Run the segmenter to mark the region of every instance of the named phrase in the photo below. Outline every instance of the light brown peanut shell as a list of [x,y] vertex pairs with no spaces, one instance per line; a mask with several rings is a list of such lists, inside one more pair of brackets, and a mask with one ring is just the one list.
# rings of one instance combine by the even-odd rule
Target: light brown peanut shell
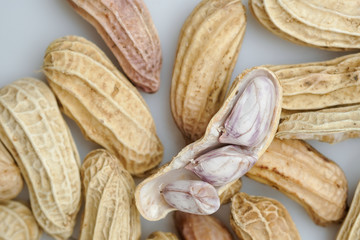
[[232,197],[237,193],[239,192],[242,186],[242,182],[241,179],[238,179],[227,186],[221,194],[219,196],[221,205],[222,204],[226,204],[230,202]]
[[132,1],[124,0],[67,0],[82,17],[95,27],[98,32],[117,59],[124,72],[135,85],[146,92],[152,93],[158,91],[160,84],[160,71],[162,63],[162,56],[159,38],[149,12],[143,0],[136,0]]
[[0,89],[0,136],[1,140],[14,158],[20,169],[29,190],[31,208],[38,223],[48,234],[57,239],[65,239],[71,236],[75,223],[76,216],[80,207],[81,187],[79,166],[80,162],[79,156],[71,134],[59,110],[55,97],[46,84],[38,80],[30,78],[25,78],[16,81]]
[[[267,119],[265,123],[269,123],[269,127],[265,134],[265,138],[255,146],[247,148],[257,157],[260,157],[265,151],[270,144],[277,129],[278,122],[280,117],[281,107],[282,91],[278,81],[273,73],[265,68],[260,67],[247,70],[237,77],[233,84],[229,93],[223,105],[210,121],[203,137],[193,143],[188,145],[184,148],[174,157],[170,163],[159,169],[159,171],[146,179],[137,186],[135,196],[138,209],[141,215],[148,220],[155,221],[165,217],[169,212],[177,210],[166,202],[161,194],[161,187],[179,180],[199,180],[199,178],[192,172],[184,168],[193,159],[205,152],[223,145],[219,145],[219,138],[223,129],[223,125],[232,110],[242,94],[250,83],[259,77],[266,77],[271,81],[275,90],[273,98],[276,104],[272,110],[273,114],[271,119]],[[227,190],[232,183],[227,184],[215,187],[219,196]]]
[[267,150],[254,166],[247,174],[248,177],[260,182],[271,186],[277,189],[303,206],[315,223],[319,225],[325,225],[335,222],[339,222],[345,217],[347,206],[346,202],[348,186],[346,178],[344,173],[338,165],[321,154],[304,141],[296,140],[280,140],[275,138]]
[[331,143],[336,143],[351,138],[355,138],[360,136],[360,104],[351,106],[330,108],[316,111],[306,112],[302,112],[291,114],[285,117],[279,125],[279,129],[275,136],[280,139],[300,139],[307,140],[311,139]]
[[188,142],[192,142],[202,137],[211,118],[218,110],[224,101],[225,95],[240,49],[246,26],[246,16],[245,9],[240,0],[202,0],[192,12],[185,22],[180,33],[172,80],[170,97],[172,114],[177,125]]
[[139,213],[136,208],[134,200],[134,193],[135,185],[131,176],[121,165],[117,158],[104,149],[99,149],[91,152],[85,157],[84,162],[81,168],[81,173],[85,205],[81,226],[80,240],[94,239],[101,240],[119,239],[124,240],[138,240],[141,234]]
[[283,88],[283,99],[282,108],[288,110],[310,110],[319,109],[343,105],[360,103],[360,54],[357,53],[336,58],[328,61],[308,63],[298,64],[266,66],[276,74]]
[[[253,9],[262,8],[266,11],[258,10],[253,11],[254,14],[260,14],[257,17],[261,24],[265,22],[264,26],[274,33],[288,40],[305,45],[331,50],[345,50],[356,49],[360,47],[360,41],[358,37],[360,33],[359,29],[355,27],[359,19],[358,14],[359,4],[355,1],[346,1],[341,4],[335,1],[308,1],[294,0],[290,1],[278,0],[258,0],[249,2]],[[264,17],[264,12],[268,15]]]
[[202,239],[211,240],[232,240],[231,234],[229,232],[226,228],[219,220],[212,216],[204,216],[192,214],[176,211],[174,214],[175,225],[179,233],[184,240],[204,240]]
[[77,123],[86,137],[102,146],[115,155],[131,174],[141,174],[155,167],[161,162],[163,154],[163,147],[156,133],[155,125],[150,112],[145,102],[139,93],[115,67],[100,49],[90,42],[83,38],[75,36],[68,36],[53,41],[48,47],[44,59],[43,70],[52,89],[62,105],[62,110]]
[[242,192],[235,195],[232,199],[230,222],[232,228],[240,239],[247,240],[300,240],[301,238],[295,225],[290,215],[286,209],[281,203],[274,199],[258,196],[252,196]]
[[8,151],[0,141],[0,200],[8,200],[14,198],[20,193],[23,188],[23,181],[20,172],[20,170],[16,164],[15,161]]
[[350,207],[350,208],[342,225],[340,229],[336,238],[336,240],[356,240],[360,239],[360,204],[359,206],[360,200],[360,182],[358,182]]
[[[305,43],[283,32],[273,24],[266,11],[264,5],[263,0],[249,0],[248,2],[249,8],[251,11],[253,15],[257,20],[262,25],[268,30],[274,34],[284,39],[295,43],[300,45],[316,47],[319,47],[308,43]],[[335,50],[340,50],[338,49],[332,49]]]
[[178,240],[178,238],[175,234],[168,232],[163,232],[158,231],[151,233],[146,240]]
[[20,202],[7,200],[8,201],[0,201],[0,238],[3,240],[36,240],[40,239],[42,232],[35,219],[30,209],[26,206]]

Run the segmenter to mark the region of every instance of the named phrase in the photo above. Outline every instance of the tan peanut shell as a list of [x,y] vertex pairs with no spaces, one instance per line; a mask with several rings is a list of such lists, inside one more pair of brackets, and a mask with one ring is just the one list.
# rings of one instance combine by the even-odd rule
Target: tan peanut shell
[[0,200],[7,200],[15,198],[19,194],[23,188],[23,181],[21,176],[20,171],[13,158],[8,151],[0,141]]
[[211,118],[218,110],[224,101],[225,95],[240,49],[246,26],[246,16],[245,9],[240,0],[203,0],[197,6],[186,20],[182,28],[180,33],[172,79],[170,100],[171,104],[172,114],[177,125],[187,141],[192,142],[202,137]]
[[[184,148],[174,157],[170,163],[160,168],[158,172],[145,179],[137,186],[135,194],[137,208],[142,216],[148,220],[155,221],[165,217],[170,212],[176,209],[171,207],[163,198],[159,190],[162,186],[178,180],[198,180],[199,178],[193,173],[184,168],[194,157],[207,150],[219,146],[218,139],[224,122],[238,100],[249,83],[258,77],[266,77],[270,79],[274,86],[276,96],[274,96],[275,105],[273,110],[273,114],[266,137],[262,142],[253,149],[256,156],[261,156],[270,144],[277,129],[278,122],[280,117],[281,108],[282,90],[280,85],[274,74],[266,68],[256,67],[245,71],[236,78],[224,103],[217,113],[213,117],[210,121],[203,137],[195,142],[188,145]],[[216,187],[219,196],[228,189],[232,182],[225,185]]]
[[178,240],[178,238],[175,234],[168,232],[163,232],[158,231],[151,233],[146,240]]
[[160,84],[160,71],[162,63],[162,56],[159,38],[149,12],[143,0],[136,0],[132,1],[122,0],[67,0],[79,14],[86,20],[95,27],[98,32],[115,56],[120,65],[127,76],[135,85],[146,92],[152,93],[158,91]]
[[301,238],[295,225],[290,215],[286,209],[281,203],[274,199],[258,196],[252,196],[242,192],[235,195],[232,199],[230,222],[232,228],[240,239],[249,240],[300,240]]
[[342,225],[340,229],[336,238],[336,240],[356,240],[360,238],[360,204],[359,206],[360,200],[360,182],[358,182],[350,207],[350,208]]
[[283,87],[283,99],[282,108],[288,110],[312,110],[344,105],[360,103],[360,54],[355,54],[347,55],[327,61],[299,64],[266,66],[276,74]]
[[99,149],[91,152],[85,157],[84,162],[81,168],[81,173],[85,205],[81,226],[80,240],[97,239],[97,240],[106,239],[136,240],[140,238],[140,220],[139,213],[136,208],[134,200],[134,193],[135,185],[131,176],[121,165],[114,155],[103,149]]
[[218,219],[213,216],[204,216],[200,215],[192,214],[176,211],[174,214],[174,219],[175,225],[182,239],[187,240],[204,240],[202,239],[211,240],[232,240],[233,238],[228,230]]
[[5,201],[0,201],[0,239],[5,240],[36,240],[40,239],[42,232],[35,219],[31,211],[28,207],[21,203],[16,201],[10,200]]
[[315,223],[319,225],[325,225],[335,222],[340,222],[344,217],[346,213],[347,203],[346,205],[348,187],[347,180],[343,171],[338,165],[321,154],[304,141],[296,140],[279,140],[275,138],[272,143],[264,154],[247,174],[248,177],[260,182],[271,186],[277,189],[303,206]]
[[301,45],[316,47],[318,47],[308,43],[305,43],[283,32],[273,24],[266,11],[264,5],[263,0],[249,0],[248,2],[249,8],[251,11],[253,15],[257,20],[262,25],[268,30],[274,34],[284,39],[295,43]]
[[29,190],[32,211],[39,225],[49,234],[57,239],[65,239],[71,236],[75,223],[75,219],[80,207],[81,187],[79,167],[80,161],[78,153],[70,132],[61,114],[54,96],[46,84],[38,80],[30,78],[25,78],[16,81],[0,89],[0,136],[1,140],[14,158],[20,169]]
[[317,111],[296,113],[286,116],[279,125],[279,128],[276,137],[282,139],[304,139],[302,140],[312,139],[330,143],[336,143],[351,138],[355,138],[360,136],[360,104],[351,106],[330,108]]
[[242,186],[242,182],[241,179],[238,179],[227,186],[221,194],[219,196],[221,205],[222,204],[226,204],[230,202],[232,197],[237,193],[239,192]]
[[260,20],[260,23],[267,22],[271,22],[263,25],[274,33],[288,40],[305,45],[331,50],[343,50],[358,49],[360,46],[360,40],[359,38],[360,30],[356,27],[359,21],[359,5],[357,1],[345,1],[339,5],[335,0],[329,1],[317,1],[313,0],[309,1],[293,0],[294,1],[276,0],[256,0],[249,3],[252,9],[262,8],[266,11],[257,10],[253,10],[254,15],[259,14],[256,19],[269,19],[267,20]]
[[163,153],[163,147],[156,133],[155,125],[150,112],[145,102],[139,93],[115,67],[100,49],[90,42],[83,38],[75,36],[68,36],[53,41],[47,49],[44,59],[43,70],[52,89],[62,105],[62,110],[77,123],[86,137],[104,147],[116,156],[131,174],[141,174],[153,168],[161,162]]

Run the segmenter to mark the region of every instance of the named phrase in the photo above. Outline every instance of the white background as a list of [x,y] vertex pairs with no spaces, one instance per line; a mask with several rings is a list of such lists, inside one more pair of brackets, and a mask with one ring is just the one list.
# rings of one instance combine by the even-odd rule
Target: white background
[[[103,50],[118,67],[115,59],[93,27],[79,16],[75,12],[65,0],[18,0],[14,1],[3,1],[0,10],[0,86],[3,86],[23,77],[34,77],[45,80],[44,76],[41,72],[42,59],[46,48],[51,41],[66,35],[77,35],[82,36],[95,43]],[[163,64],[161,74],[161,88],[156,94],[142,94],[149,106],[157,127],[157,132],[165,148],[163,163],[167,162],[184,147],[185,143],[171,116],[169,99],[172,71],[179,33],[184,21],[200,0],[145,0],[159,34],[163,53]],[[243,43],[232,78],[233,79],[245,69],[264,64],[287,64],[327,60],[347,53],[331,52],[296,45],[273,35],[259,24],[248,10],[247,1],[242,1],[247,9],[247,27]],[[255,195],[261,195],[275,198],[285,205],[293,219],[303,240],[323,240],[334,239],[339,228],[340,224],[335,224],[325,227],[316,226],[301,206],[276,190],[244,177],[242,191]],[[352,139],[333,145],[313,141],[309,141],[315,148],[341,166],[345,173],[349,183],[348,202],[350,204],[357,183],[359,179],[360,161],[360,139]],[[142,219],[142,240],[146,238],[152,231],[158,230],[175,232],[175,227],[171,215],[163,220],[156,222],[149,222]],[[73,121],[66,118],[76,142],[82,160],[89,151],[98,147],[96,144],[86,141]],[[222,207],[215,215],[221,219],[229,228],[229,204]],[[24,200],[28,199],[27,189],[24,189],[19,198]],[[78,223],[73,235],[76,239],[79,232],[79,224]],[[44,234],[42,239],[51,239],[48,235]]]

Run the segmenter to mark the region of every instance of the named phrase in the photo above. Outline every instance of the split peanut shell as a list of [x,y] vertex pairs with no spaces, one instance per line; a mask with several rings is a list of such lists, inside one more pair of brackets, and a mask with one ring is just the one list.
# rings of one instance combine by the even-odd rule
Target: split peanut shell
[[[260,157],[265,151],[270,144],[275,134],[280,116],[281,109],[282,89],[275,75],[267,69],[259,67],[248,70],[237,77],[232,86],[230,92],[223,105],[210,121],[203,137],[195,142],[182,149],[173,159],[170,163],[159,169],[159,171],[146,179],[137,186],[135,196],[138,209],[141,215],[145,218],[151,221],[155,221],[165,217],[170,212],[176,210],[167,203],[161,194],[161,189],[166,185],[179,180],[199,180],[199,177],[191,171],[183,168],[198,156],[212,149],[216,149],[225,144],[219,144],[219,139],[224,129],[223,124],[228,118],[234,107],[240,100],[247,87],[252,84],[254,80],[260,78],[265,78],[269,80],[274,88],[274,99],[275,103],[272,112],[272,118],[266,120],[266,124],[269,124],[263,140],[254,146],[248,147],[248,151],[256,157]],[[216,187],[218,195],[221,195],[231,183]]]

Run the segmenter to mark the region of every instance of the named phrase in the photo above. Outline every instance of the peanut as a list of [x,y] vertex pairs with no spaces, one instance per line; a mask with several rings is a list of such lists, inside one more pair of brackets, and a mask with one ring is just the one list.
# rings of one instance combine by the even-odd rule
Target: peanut
[[237,193],[232,199],[230,222],[232,228],[240,239],[249,240],[301,240],[300,236],[290,215],[284,206],[279,202],[274,199],[258,196],[252,196],[245,193]]
[[18,80],[0,89],[0,136],[1,140],[14,158],[20,169],[29,190],[31,206],[35,217],[39,225],[50,235],[58,239],[65,239],[71,236],[75,223],[75,219],[80,207],[81,187],[79,167],[80,161],[78,153],[70,132],[60,112],[54,95],[44,83],[35,79],[28,78]]
[[43,70],[52,89],[62,105],[62,110],[79,125],[83,133],[86,137],[102,146],[116,156],[131,174],[141,174],[155,167],[162,161],[163,147],[156,133],[155,125],[149,109],[140,94],[114,66],[101,50],[93,44],[83,38],[74,36],[69,36],[55,40],[49,46],[44,57]]
[[81,173],[84,192],[85,205],[81,228],[80,240],[95,239],[117,239],[138,240],[140,236],[140,220],[139,213],[136,208],[134,202],[134,192],[135,184],[130,174],[124,169],[116,158],[106,150],[99,149],[91,152],[85,157],[84,162],[81,168]]
[[1,239],[6,240],[36,240],[40,239],[42,232],[40,228],[37,224],[35,219],[30,209],[26,206],[20,202],[7,200],[8,201],[0,201],[0,231]]
[[192,142],[202,137],[211,118],[218,110],[223,102],[242,42],[246,26],[246,18],[245,9],[240,0],[203,0],[197,6],[186,20],[182,28],[180,33],[171,86],[171,95],[170,100],[172,113],[175,121],[178,127],[188,142]]
[[125,73],[132,82],[138,87],[146,92],[152,93],[158,91],[160,84],[160,71],[162,63],[161,51],[159,38],[149,12],[143,0],[125,1],[127,0],[67,0],[81,16],[96,28],[98,32],[113,53]]

